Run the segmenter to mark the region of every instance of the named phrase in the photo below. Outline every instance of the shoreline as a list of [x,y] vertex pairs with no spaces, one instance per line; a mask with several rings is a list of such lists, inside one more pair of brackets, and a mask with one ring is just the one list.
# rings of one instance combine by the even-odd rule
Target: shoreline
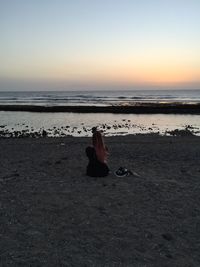
[[[88,135],[80,135],[81,131],[80,130],[78,131],[79,135],[74,135],[73,136],[72,131],[70,135],[69,128],[67,132],[63,133],[63,130],[60,128],[54,129],[55,133],[57,134],[53,134],[53,129],[47,129],[41,128],[38,130],[30,130],[29,128],[24,130],[12,130],[10,131],[3,126],[0,125],[0,139],[15,139],[28,138],[35,139],[41,138],[46,139],[51,138],[49,139],[55,138],[57,139],[62,138],[66,138],[70,137],[77,138],[91,138],[91,136],[87,134],[91,133],[91,129],[85,129],[86,134]],[[188,136],[199,137],[199,135],[200,131],[198,130],[194,127],[190,125],[186,125],[184,129],[178,129],[176,128],[172,130],[165,131],[165,133],[161,133],[160,131],[152,132],[149,129],[149,132],[141,133],[136,133],[120,132],[115,135],[111,135],[105,134],[106,138],[113,137],[139,136],[153,136],[168,137],[173,136],[178,137],[184,137]]]
[[46,113],[53,112],[51,113],[60,112],[84,113],[103,113],[126,114],[196,114],[200,114],[200,103],[195,104],[173,103],[140,103],[139,105],[131,106],[51,106],[29,105],[0,105],[0,111],[17,111],[40,112],[48,112]]

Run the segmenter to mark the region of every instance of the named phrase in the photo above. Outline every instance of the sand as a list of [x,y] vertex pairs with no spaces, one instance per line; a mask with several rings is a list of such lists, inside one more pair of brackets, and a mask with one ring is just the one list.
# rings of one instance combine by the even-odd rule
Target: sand
[[85,148],[90,142],[90,138],[42,138],[0,139],[0,211],[1,215],[0,234],[0,266],[147,266],[161,267],[166,266],[200,266],[200,138],[195,136],[177,137],[163,137],[151,135],[141,136],[111,137],[105,139],[110,152],[109,167],[113,171],[122,165],[141,175],[118,178],[112,173],[106,178],[90,178],[85,175],[87,160],[85,153]]
[[85,113],[104,113],[127,114],[200,114],[200,103],[181,103],[177,102],[171,103],[151,103],[136,103],[128,105],[115,105],[101,106],[97,106],[89,105],[91,106],[83,105],[84,106],[76,105],[63,106],[59,105],[57,106],[29,105],[25,105],[21,104],[15,105],[5,105],[7,104],[0,105],[0,111],[17,111],[40,112],[62,112]]

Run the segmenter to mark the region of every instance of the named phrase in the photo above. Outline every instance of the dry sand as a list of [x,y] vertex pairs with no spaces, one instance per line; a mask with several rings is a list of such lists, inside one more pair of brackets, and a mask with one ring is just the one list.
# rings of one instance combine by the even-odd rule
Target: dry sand
[[122,178],[115,177],[113,173],[104,178],[90,178],[85,175],[87,160],[85,153],[85,148],[90,142],[90,138],[77,138],[69,137],[65,138],[11,139],[0,139],[0,266],[130,266],[144,266],[148,267],[177,266],[200,266],[200,137],[193,137],[127,136],[128,137],[112,137],[105,139],[110,151],[110,158],[109,165],[112,171],[116,170],[119,166],[124,166],[138,173],[139,177],[133,176]]

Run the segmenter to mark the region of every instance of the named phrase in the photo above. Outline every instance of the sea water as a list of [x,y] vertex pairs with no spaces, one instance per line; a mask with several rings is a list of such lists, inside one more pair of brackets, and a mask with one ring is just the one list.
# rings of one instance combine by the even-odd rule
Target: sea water
[[[175,129],[184,129],[189,126],[194,127],[194,131],[196,135],[200,135],[200,115],[153,114],[135,114],[87,113],[72,113],[58,112],[51,113],[27,112],[17,111],[19,112],[4,111],[0,111],[0,123],[1,129],[6,129],[11,132],[17,130],[38,131],[43,129],[48,131],[48,136],[61,136],[59,134],[77,136],[91,136],[91,128],[96,125],[107,135],[121,135],[143,133],[157,133],[164,134]],[[89,105],[93,106],[120,105],[132,105],[146,102],[151,103],[200,103],[200,90],[149,90],[143,91],[89,91],[85,92],[81,91],[61,92],[0,92],[0,105],[4,104],[9,105],[43,105],[47,106],[66,105]]]
[[125,90],[117,91],[114,90],[110,91],[35,91],[23,92],[25,91],[17,92],[0,92],[0,104],[19,105],[43,105],[47,106],[68,105],[93,105],[97,106],[102,105],[104,106],[109,105],[131,105],[137,103],[175,103],[173,102],[182,103],[200,103],[200,90],[129,90]]

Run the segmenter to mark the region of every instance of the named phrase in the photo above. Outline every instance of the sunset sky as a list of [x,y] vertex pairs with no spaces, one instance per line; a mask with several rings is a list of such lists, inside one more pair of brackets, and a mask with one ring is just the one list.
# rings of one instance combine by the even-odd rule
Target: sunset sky
[[115,89],[157,89],[200,89],[200,0],[13,0],[0,0],[0,90],[34,90]]

